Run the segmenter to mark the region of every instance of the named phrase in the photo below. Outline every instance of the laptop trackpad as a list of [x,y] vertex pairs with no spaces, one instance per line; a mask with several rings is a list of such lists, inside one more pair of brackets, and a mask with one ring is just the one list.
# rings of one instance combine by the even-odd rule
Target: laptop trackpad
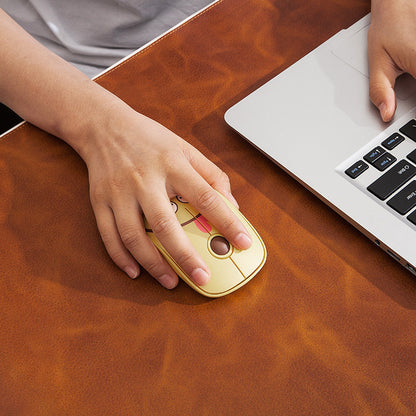
[[[349,36],[347,36],[338,42],[332,50],[332,53],[347,64],[355,69],[368,78],[369,78],[367,51],[367,46],[363,49],[362,44],[367,45],[367,41],[368,25],[367,25]],[[404,74],[396,80],[395,90],[398,99],[405,100],[416,93],[416,82],[414,78],[408,74]]]

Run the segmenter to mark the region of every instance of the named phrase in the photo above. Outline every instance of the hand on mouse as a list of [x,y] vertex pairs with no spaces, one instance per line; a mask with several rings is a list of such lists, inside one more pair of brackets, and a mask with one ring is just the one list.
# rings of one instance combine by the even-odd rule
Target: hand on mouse
[[229,241],[238,248],[244,249],[250,247],[250,239],[244,227],[215,191],[216,189],[233,202],[228,176],[193,147],[169,130],[152,120],[128,108],[122,103],[116,117],[111,116],[98,136],[100,140],[89,140],[80,153],[88,165],[91,200],[101,235],[108,252],[116,264],[133,278],[139,274],[138,262],[165,287],[172,288],[176,286],[178,278],[145,233],[142,213],[144,213],[153,231],[168,252],[196,284],[203,285],[209,280],[210,271],[189,240],[171,208],[170,199],[176,195],[182,196],[220,230]]
[[387,122],[391,120],[394,115],[396,107],[396,99],[394,88],[396,78],[403,73],[408,73],[416,78],[416,50],[414,46],[416,37],[416,2],[412,0],[372,0],[371,19],[368,35],[368,50],[370,81],[369,86],[370,99],[379,110],[383,121]]

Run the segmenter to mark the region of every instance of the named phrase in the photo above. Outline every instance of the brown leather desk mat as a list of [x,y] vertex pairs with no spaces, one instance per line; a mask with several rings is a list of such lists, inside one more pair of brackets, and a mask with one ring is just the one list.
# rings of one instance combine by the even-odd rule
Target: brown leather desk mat
[[163,289],[146,274],[132,282],[109,260],[97,232],[89,202],[86,169],[75,153],[63,143],[26,124],[7,136],[0,142],[0,392],[0,415],[409,415],[415,413],[416,317],[416,282],[410,275],[339,216],[230,130],[223,120],[224,110],[258,85],[278,73],[340,29],[346,27],[369,11],[370,1],[360,0],[304,1],[224,0],[100,78],[99,82],[139,110],[153,117],[195,145],[228,173],[241,208],[264,238],[270,256],[261,273],[241,290],[224,298],[210,300],[199,295],[182,283],[172,292]]

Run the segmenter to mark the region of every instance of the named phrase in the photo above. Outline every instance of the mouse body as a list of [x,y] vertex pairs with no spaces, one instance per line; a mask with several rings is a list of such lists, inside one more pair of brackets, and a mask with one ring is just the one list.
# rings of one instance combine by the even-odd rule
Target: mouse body
[[265,245],[257,232],[254,228],[238,209],[221,195],[227,204],[245,226],[252,240],[252,246],[246,250],[239,250],[232,246],[202,215],[180,196],[175,197],[171,201],[172,208],[176,214],[177,218],[194,247],[201,255],[211,272],[211,277],[208,283],[202,286],[195,284],[184,272],[160,243],[145,219],[145,226],[147,234],[158,249],[179,277],[183,280],[192,288],[201,294],[208,297],[218,297],[226,295],[242,287],[256,275],[265,263],[267,254]]

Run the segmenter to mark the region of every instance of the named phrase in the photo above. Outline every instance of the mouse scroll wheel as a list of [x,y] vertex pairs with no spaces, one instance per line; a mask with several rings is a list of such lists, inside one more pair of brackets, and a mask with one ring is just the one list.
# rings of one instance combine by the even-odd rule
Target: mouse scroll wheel
[[224,238],[226,237],[220,236],[215,236],[211,239],[210,243],[210,247],[213,253],[217,254],[219,256],[224,256],[228,254],[231,248],[231,246],[227,239]]

